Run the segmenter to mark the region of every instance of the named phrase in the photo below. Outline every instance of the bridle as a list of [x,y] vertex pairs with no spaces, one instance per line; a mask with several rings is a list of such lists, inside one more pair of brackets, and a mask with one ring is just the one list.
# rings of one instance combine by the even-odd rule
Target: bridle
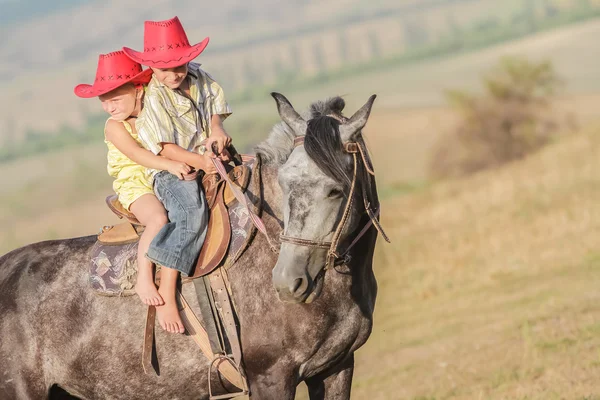
[[[353,156],[353,174],[350,189],[344,211],[335,231],[331,241],[317,241],[280,234],[278,243],[286,243],[299,246],[318,248],[327,250],[326,263],[320,273],[340,263],[348,264],[351,260],[350,251],[366,233],[372,224],[386,241],[390,242],[379,221],[380,205],[376,204],[376,210],[372,208],[365,185],[362,185],[362,193],[364,209],[370,219],[343,252],[339,252],[338,248],[342,233],[346,227],[354,202],[359,167],[363,167],[367,173],[368,179],[375,175],[367,149],[361,142],[347,142],[342,145],[345,152]],[[252,211],[248,198],[230,180],[222,163],[219,158],[212,159],[219,174],[229,185],[234,195],[246,208],[253,223],[266,238],[271,249],[275,253],[279,253],[278,247],[270,237],[262,220]],[[294,139],[294,148],[303,146],[305,137],[301,136]]]
[[[369,217],[369,220],[349,245],[343,252],[339,252],[338,248],[342,233],[344,230],[349,219],[350,213],[354,204],[354,198],[359,168],[360,165],[367,171],[369,178],[375,175],[367,150],[361,142],[347,142],[343,144],[345,152],[353,156],[353,175],[347,201],[344,211],[335,231],[331,241],[316,241],[308,239],[294,237],[282,234],[279,237],[280,242],[300,246],[324,249],[328,251],[325,265],[323,270],[326,270],[341,262],[347,265],[351,261],[350,251],[367,231],[368,231],[372,224],[389,244],[390,241],[380,224],[378,217],[380,213],[380,207],[378,203],[375,210],[372,209],[365,186],[366,185],[362,185],[362,194],[365,211]],[[294,148],[304,145],[304,136],[294,138]]]

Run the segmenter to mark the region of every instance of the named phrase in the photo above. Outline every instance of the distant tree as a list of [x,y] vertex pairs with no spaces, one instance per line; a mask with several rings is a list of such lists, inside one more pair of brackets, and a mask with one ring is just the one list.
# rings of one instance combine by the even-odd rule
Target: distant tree
[[428,44],[430,37],[429,32],[422,18],[409,19],[407,18],[400,22],[407,42],[408,47],[420,47],[424,45]]
[[236,84],[235,79],[235,75],[232,66],[229,64],[226,63],[219,65],[217,69],[211,69],[212,73],[216,79],[220,82],[226,82],[227,87],[225,90],[233,88]]
[[289,84],[295,79],[297,74],[296,69],[292,68],[286,68],[283,61],[277,57],[273,61],[273,69],[275,73],[275,82],[282,84]]
[[369,47],[369,51],[371,58],[378,59],[376,58],[381,58],[382,54],[381,47],[376,32],[372,31],[370,31],[367,36],[368,40]]
[[546,17],[552,17],[557,15],[558,11],[554,4],[553,4],[551,0],[541,0],[543,12]]
[[483,95],[478,96],[458,90],[447,91],[447,98],[458,114],[460,119],[456,129],[443,137],[434,147],[430,167],[432,177],[437,178],[458,177],[503,164],[510,161],[521,158],[547,144],[558,128],[558,122],[549,109],[552,98],[562,86],[562,82],[550,62],[533,62],[523,58],[507,57],[502,60],[483,81],[485,91]]
[[321,41],[317,39],[312,45],[312,56],[318,72],[321,72],[325,70],[327,64],[326,59],[326,55]]
[[244,80],[244,86],[254,86],[258,84],[262,83],[262,76],[259,70],[253,63],[251,59],[246,59],[243,70]]
[[282,74],[285,69],[283,64],[280,58],[275,54],[274,53],[274,57],[272,60],[272,67],[275,75],[278,76]]
[[524,0],[524,8],[523,12],[524,16],[524,20],[526,24],[526,28],[528,32],[535,32],[537,24],[536,20],[535,5],[535,0]]
[[290,58],[292,62],[292,68],[297,71],[300,71],[302,68],[301,55],[298,44],[294,42],[289,46],[289,50]]
[[450,13],[446,15],[446,20],[447,28],[450,33],[453,37],[457,37],[461,35],[462,31],[461,27],[460,26],[457,22],[453,13]]
[[346,35],[346,34],[343,30],[339,32],[338,37],[338,44],[341,58],[342,62],[346,62],[351,61],[351,52],[348,41]]
[[591,8],[591,5],[589,0],[577,0],[577,6],[582,10],[587,10]]
[[488,17],[483,19],[475,23],[475,25],[474,30],[478,32],[482,33],[488,32],[497,28],[500,26],[500,18],[497,16],[490,16]]

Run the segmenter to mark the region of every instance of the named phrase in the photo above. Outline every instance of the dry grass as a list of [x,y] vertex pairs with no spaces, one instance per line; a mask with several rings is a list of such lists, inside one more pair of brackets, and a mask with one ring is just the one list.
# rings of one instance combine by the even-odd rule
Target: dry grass
[[353,399],[489,399],[582,399],[600,393],[600,386],[596,378],[600,372],[600,294],[597,289],[600,282],[600,207],[597,200],[600,195],[600,129],[596,128],[567,139],[521,162],[514,163],[503,169],[477,175],[469,179],[441,184],[414,194],[388,200],[385,205],[384,221],[394,245],[379,245],[376,271],[380,288],[374,333],[365,347],[359,351]]
[[112,192],[111,179],[106,172],[106,147],[103,145],[85,146],[59,153],[53,153],[4,164],[0,169],[3,178],[0,188],[0,224],[4,227],[0,232],[0,254],[26,244],[42,240],[76,236],[82,236],[98,232],[103,225],[110,224],[116,219],[104,204],[104,197]]

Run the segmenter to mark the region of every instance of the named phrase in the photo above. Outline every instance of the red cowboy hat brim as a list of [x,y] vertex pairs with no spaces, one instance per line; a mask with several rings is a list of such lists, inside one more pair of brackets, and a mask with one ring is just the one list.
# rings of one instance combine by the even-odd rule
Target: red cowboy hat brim
[[200,55],[208,45],[209,37],[206,37],[203,41],[195,45],[178,49],[169,49],[165,51],[145,52],[139,52],[127,47],[123,47],[123,52],[134,61],[146,66],[158,68],[174,68],[185,64],[191,61]]
[[147,84],[151,80],[152,74],[152,69],[147,69],[125,81],[119,80],[111,81],[101,85],[97,81],[94,85],[84,84],[80,84],[75,87],[74,90],[75,95],[82,98],[90,98],[99,96],[107,93],[119,87],[128,83],[139,84]]

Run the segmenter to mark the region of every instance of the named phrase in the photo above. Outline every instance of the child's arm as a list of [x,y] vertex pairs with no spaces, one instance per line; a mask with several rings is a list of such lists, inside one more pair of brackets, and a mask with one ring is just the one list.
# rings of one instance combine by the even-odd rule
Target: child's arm
[[106,139],[115,145],[115,147],[131,160],[147,168],[162,170],[166,170],[183,180],[183,175],[190,173],[191,169],[185,162],[178,161],[155,155],[150,151],[143,148],[134,140],[121,122],[109,120],[106,127]]
[[227,102],[223,88],[219,84],[209,73],[198,68],[199,71],[204,78],[210,94],[209,99],[209,106],[211,118],[209,122],[211,127],[209,136],[206,144],[207,150],[206,154],[210,157],[217,157],[212,151],[212,144],[217,143],[219,153],[222,153],[225,148],[231,144],[232,138],[225,130],[222,123],[228,116],[232,114],[232,110]]
[[162,150],[160,154],[170,159],[180,161],[195,168],[195,169],[204,171],[208,174],[216,172],[214,165],[208,156],[191,152],[173,143],[162,143]]
[[223,152],[223,150],[231,144],[232,139],[224,129],[222,122],[224,118],[221,117],[221,115],[212,115],[211,120],[211,134],[206,143],[207,153],[210,157],[217,157],[212,151],[212,144],[217,143],[219,154]]

